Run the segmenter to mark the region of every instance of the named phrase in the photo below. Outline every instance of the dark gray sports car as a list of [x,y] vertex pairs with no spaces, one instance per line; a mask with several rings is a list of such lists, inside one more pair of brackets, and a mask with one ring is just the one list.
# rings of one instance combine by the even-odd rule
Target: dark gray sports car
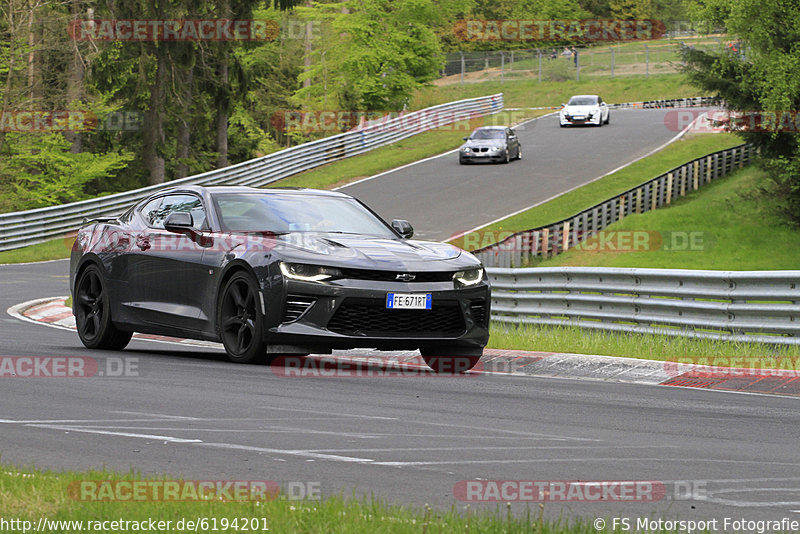
[[265,189],[191,186],[163,190],[137,204],[120,217],[94,220],[79,231],[71,256],[70,275],[74,312],[81,341],[88,348],[123,349],[134,331],[222,342],[230,359],[239,363],[270,359],[270,355],[328,353],[332,349],[364,347],[386,350],[419,349],[432,369],[443,372],[471,369],[477,362],[488,339],[490,289],[480,262],[472,255],[448,244],[410,240],[414,232],[408,221],[396,220],[389,224],[356,199],[341,193],[306,189]]

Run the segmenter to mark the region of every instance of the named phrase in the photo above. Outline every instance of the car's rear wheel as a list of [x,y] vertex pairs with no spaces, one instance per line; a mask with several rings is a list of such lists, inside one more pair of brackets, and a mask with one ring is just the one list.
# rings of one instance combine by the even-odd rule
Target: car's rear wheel
[[458,374],[463,373],[472,369],[477,365],[482,355],[483,350],[471,348],[467,349],[463,348],[420,348],[420,352],[427,365],[434,371],[439,374]]
[[132,332],[118,329],[111,321],[111,309],[109,295],[104,277],[100,268],[95,265],[90,265],[82,272],[76,286],[74,311],[75,309],[76,326],[81,342],[88,348],[94,349],[121,350],[127,346],[132,336]]
[[256,280],[248,273],[241,271],[231,276],[224,287],[219,300],[217,317],[219,333],[225,349],[230,360],[239,363],[248,363],[266,360],[266,344],[263,339],[263,316],[260,306],[259,290]]

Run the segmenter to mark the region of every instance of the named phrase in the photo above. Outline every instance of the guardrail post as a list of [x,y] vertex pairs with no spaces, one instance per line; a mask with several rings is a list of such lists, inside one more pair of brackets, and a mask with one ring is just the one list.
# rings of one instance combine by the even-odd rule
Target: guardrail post
[[620,220],[625,217],[625,211],[626,201],[625,203],[626,198],[625,195],[623,195],[619,197],[618,201],[619,203],[618,220]]
[[613,47],[609,47],[611,52],[611,78],[614,78],[615,56],[615,52]]
[[679,188],[680,192],[680,196],[685,196],[686,192],[686,166],[682,166],[680,170],[680,186]]
[[538,55],[538,82],[541,83],[542,81],[542,51],[539,49],[537,49]]
[[693,162],[693,190],[697,191],[698,187],[698,179],[699,163],[698,159]]
[[671,202],[673,190],[673,173],[669,172],[667,176],[666,200],[665,202],[668,206]]
[[708,156],[706,161],[705,176],[705,180],[704,182],[706,183],[712,180],[711,171],[712,173],[712,156]]
[[566,251],[570,245],[570,239],[569,237],[570,225],[569,221],[565,221],[563,225],[562,252]]
[[547,258],[549,253],[549,228],[544,228],[541,233],[542,237],[542,245],[541,249],[543,258]]
[[644,187],[641,187],[636,190],[636,213],[638,214],[642,213],[642,203],[644,192]]
[[651,210],[657,209],[658,205],[658,199],[661,186],[662,182],[660,179],[651,183]]

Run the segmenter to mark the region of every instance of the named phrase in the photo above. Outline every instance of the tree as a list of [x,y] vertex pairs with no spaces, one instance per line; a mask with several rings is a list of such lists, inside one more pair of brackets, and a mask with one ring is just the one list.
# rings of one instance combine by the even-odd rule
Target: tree
[[741,39],[740,51],[733,52],[729,49],[710,51],[685,49],[686,71],[693,83],[723,98],[730,109],[742,112],[767,111],[777,113],[778,123],[767,132],[760,128],[736,132],[741,136],[761,149],[762,162],[775,186],[774,191],[787,213],[794,220],[800,223],[800,135],[796,109],[800,109],[800,5],[794,0],[708,0],[695,4],[695,12],[702,18],[724,22],[733,38]]
[[340,14],[333,19],[332,30],[335,38],[330,40],[329,48],[318,48],[314,51],[316,62],[301,78],[311,78],[315,83],[299,90],[297,96],[300,101],[309,102],[319,101],[323,94],[320,82],[324,78],[344,109],[393,110],[404,108],[414,88],[437,77],[444,59],[434,27],[444,21],[452,22],[455,15],[463,13],[465,6],[472,5],[470,0],[356,0],[346,3],[349,14]]

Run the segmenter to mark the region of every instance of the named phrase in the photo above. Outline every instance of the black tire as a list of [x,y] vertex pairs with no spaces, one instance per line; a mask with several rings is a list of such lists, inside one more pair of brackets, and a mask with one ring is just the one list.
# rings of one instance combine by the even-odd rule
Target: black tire
[[508,147],[507,147],[504,154],[504,158],[502,161],[503,164],[508,164],[510,161],[510,151]]
[[218,300],[217,317],[218,332],[229,359],[234,362],[241,363],[266,362],[266,344],[263,339],[264,318],[260,306],[259,288],[254,278],[248,273],[241,271],[232,275],[225,285]]
[[77,331],[84,346],[91,349],[121,350],[127,346],[131,339],[133,332],[118,329],[111,320],[111,312],[110,299],[105,280],[101,269],[95,265],[89,265],[81,274],[75,287],[75,302],[74,307]]
[[522,160],[523,157],[522,150],[521,146],[519,146],[516,158],[518,160]]
[[609,112],[606,118],[605,123],[606,125],[610,124],[610,112]]
[[478,363],[482,355],[483,349],[479,349],[469,348],[465,349],[457,348],[420,348],[420,352],[425,362],[432,370],[438,374],[461,374],[474,368]]
[[597,125],[595,126],[598,127],[598,128],[603,126],[604,122],[602,118],[602,113],[600,116],[600,120],[599,120]]

